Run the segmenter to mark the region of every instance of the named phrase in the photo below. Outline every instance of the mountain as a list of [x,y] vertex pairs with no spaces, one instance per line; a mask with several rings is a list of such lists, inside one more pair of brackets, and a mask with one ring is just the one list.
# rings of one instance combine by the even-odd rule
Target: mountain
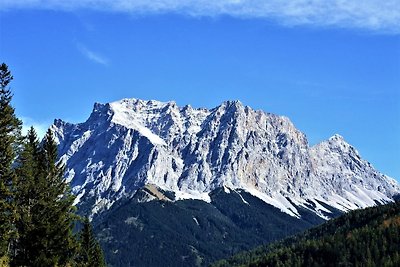
[[295,128],[288,118],[254,110],[236,101],[228,101],[213,109],[197,109],[187,106],[180,108],[173,102],[146,101],[135,99],[125,99],[116,102],[105,104],[96,103],[92,113],[86,123],[72,124],[57,119],[51,127],[58,142],[61,159],[66,165],[66,178],[71,184],[73,192],[78,196],[77,202],[92,203],[87,207],[94,214],[108,209],[118,200],[131,198],[138,189],[146,185],[153,185],[165,191],[174,192],[176,199],[199,199],[207,202],[211,201],[209,193],[218,188],[242,189],[292,216],[299,217],[298,206],[310,209],[321,217],[328,218],[329,210],[324,207],[324,203],[343,211],[370,206],[376,203],[385,203],[391,200],[393,195],[400,191],[398,183],[374,169],[371,164],[361,158],[357,151],[340,136],[336,135],[318,145],[310,147],[305,135]]
[[395,203],[372,207],[361,210],[352,211],[315,228],[309,230],[304,233],[270,245],[265,247],[261,247],[251,251],[241,253],[229,259],[220,261],[214,264],[213,267],[234,266],[311,266],[400,266],[400,202],[396,201]]
[[120,101],[104,104],[96,103],[90,116],[86,122],[77,124],[56,120],[51,127],[57,141],[61,161],[66,165],[66,179],[77,197],[75,202],[81,214],[90,215],[110,266],[205,266],[214,261],[254,247],[274,241],[302,231],[350,210],[391,202],[400,191],[400,187],[395,180],[379,172],[339,135],[335,135],[328,140],[311,147],[305,135],[295,128],[288,118],[252,109],[236,101],[227,101],[212,109],[193,108],[189,106],[179,107],[173,102],[146,101],[137,99],[124,99]]

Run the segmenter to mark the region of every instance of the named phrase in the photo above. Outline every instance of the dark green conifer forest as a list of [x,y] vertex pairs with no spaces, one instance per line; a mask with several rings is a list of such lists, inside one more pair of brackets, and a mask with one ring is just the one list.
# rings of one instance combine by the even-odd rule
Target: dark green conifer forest
[[213,265],[218,267],[227,266],[269,266],[273,267],[277,266],[284,267],[308,266],[312,267],[323,266],[342,266],[389,267],[400,266],[400,201],[380,206],[373,207],[362,210],[358,210],[352,211],[315,228],[311,229],[300,235],[295,236],[269,246],[259,248],[252,251],[239,254],[229,259],[220,261]]
[[0,267],[7,266],[57,267],[66,266],[105,266],[103,254],[99,244],[95,238],[89,221],[85,218],[81,232],[76,233],[72,230],[82,221],[77,214],[73,204],[75,197],[71,194],[69,186],[63,178],[64,172],[64,166],[57,162],[57,146],[49,128],[43,140],[39,141],[34,128],[30,129],[25,137],[21,133],[21,121],[16,117],[14,109],[11,104],[12,94],[9,84],[14,79],[5,62],[0,67]]

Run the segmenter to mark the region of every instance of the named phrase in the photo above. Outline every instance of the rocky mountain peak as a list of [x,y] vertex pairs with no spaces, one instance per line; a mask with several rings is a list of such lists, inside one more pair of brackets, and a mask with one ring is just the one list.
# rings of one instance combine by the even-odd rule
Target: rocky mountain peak
[[119,200],[133,196],[142,187],[150,184],[166,192],[174,192],[176,200],[190,198],[210,201],[209,192],[220,187],[244,190],[270,204],[293,216],[300,216],[297,207],[309,209],[322,216],[328,212],[321,202],[341,210],[345,210],[372,205],[376,202],[389,202],[392,196],[400,191],[398,184],[376,170],[359,156],[357,151],[338,135],[310,148],[306,136],[296,128],[288,118],[254,110],[238,101],[227,101],[212,109],[193,108],[189,106],[178,107],[175,102],[161,102],[153,100],[125,99],[107,104],[95,104],[92,113],[86,123],[76,124],[56,122],[52,127],[58,141],[61,158],[66,164],[66,179],[71,182],[74,193],[78,196],[77,203],[82,199],[90,199],[93,204],[90,208],[93,212],[99,212],[109,207]]
[[349,148],[353,148],[350,144],[345,141],[344,137],[338,134],[335,134],[326,141],[324,142],[328,142],[329,145],[332,149],[335,148],[343,150],[348,150]]

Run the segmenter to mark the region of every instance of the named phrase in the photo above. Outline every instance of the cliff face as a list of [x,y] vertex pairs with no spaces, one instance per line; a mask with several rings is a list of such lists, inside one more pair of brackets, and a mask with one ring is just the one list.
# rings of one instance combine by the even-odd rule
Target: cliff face
[[336,135],[318,145],[310,147],[304,134],[297,130],[288,118],[254,110],[236,101],[228,101],[213,109],[195,109],[189,106],[179,107],[173,102],[146,101],[135,99],[126,99],[106,104],[95,104],[92,114],[86,122],[79,124],[70,124],[57,119],[51,127],[56,136],[62,161],[66,164],[66,179],[70,181],[78,203],[85,202],[93,213],[103,211],[120,199],[132,197],[138,190],[146,185],[151,185],[163,191],[171,191],[175,194],[174,200],[183,199],[199,199],[210,202],[209,193],[216,188],[241,189],[295,217],[300,217],[297,207],[305,207],[323,218],[329,212],[324,203],[343,211],[374,205],[377,202],[389,202],[400,190],[399,185],[392,179],[375,170],[369,163],[361,158],[357,151],[340,136]]

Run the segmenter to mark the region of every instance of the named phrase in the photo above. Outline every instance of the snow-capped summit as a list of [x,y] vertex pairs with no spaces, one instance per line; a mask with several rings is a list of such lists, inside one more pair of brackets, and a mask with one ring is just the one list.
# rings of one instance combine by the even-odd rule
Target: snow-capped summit
[[343,211],[373,205],[377,202],[391,201],[393,195],[400,192],[399,185],[392,179],[380,173],[360,157],[357,151],[338,134],[315,146],[310,147],[305,135],[295,128],[291,121],[285,117],[254,110],[238,101],[227,101],[212,109],[199,109],[188,106],[180,107],[174,102],[147,101],[136,99],[124,99],[106,104],[96,103],[88,120],[79,124],[72,124],[57,120],[51,127],[57,138],[61,159],[66,165],[66,179],[70,181],[78,201],[90,203],[90,208],[94,213],[106,209],[118,200],[133,196],[139,189],[147,185],[166,191],[174,191],[176,200],[190,198],[210,201],[209,193],[216,188],[222,187],[227,190],[242,189],[293,216],[299,216],[298,207],[309,209],[323,217],[330,212],[323,203]]

